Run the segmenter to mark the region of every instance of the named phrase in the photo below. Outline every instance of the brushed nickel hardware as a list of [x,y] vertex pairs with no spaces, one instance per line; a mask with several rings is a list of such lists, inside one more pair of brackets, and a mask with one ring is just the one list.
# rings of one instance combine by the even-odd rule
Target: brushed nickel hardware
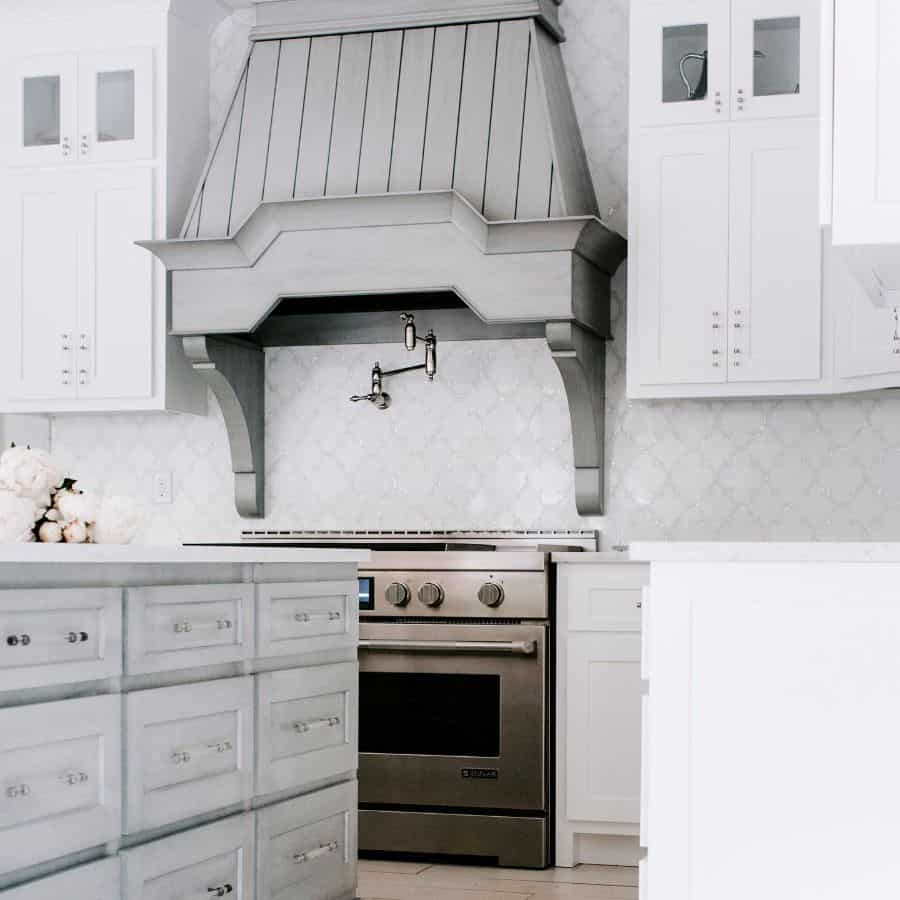
[[361,649],[406,652],[441,652],[458,653],[467,652],[508,654],[531,656],[535,655],[537,646],[535,640],[515,641],[460,641],[363,639],[358,643]]
[[82,351],[88,351],[88,337],[86,333],[81,333],[79,336],[79,349]]
[[88,374],[86,369],[81,368],[79,371],[79,384],[83,385],[87,383],[87,378]]
[[185,764],[191,761],[191,754],[187,751],[174,751],[171,757],[173,764],[178,765]]
[[388,602],[395,607],[404,607],[409,603],[410,597],[410,591],[408,585],[398,582],[393,582],[385,589],[385,596]]
[[69,156],[71,152],[71,144],[69,136],[65,136],[62,140],[61,147],[63,156]]
[[233,742],[227,738],[209,743],[200,744],[193,747],[181,748],[173,751],[170,757],[171,761],[174,765],[184,765],[189,763],[198,755],[219,754],[223,754],[233,749]]
[[174,623],[173,630],[177,634],[190,633],[196,630],[212,629],[221,631],[224,630],[230,630],[234,627],[231,619],[217,619],[216,620],[207,622],[193,622],[186,620]]
[[89,775],[84,772],[70,772],[65,774],[64,780],[69,786],[73,786],[87,783],[89,780]]
[[24,798],[30,796],[31,792],[31,789],[29,785],[24,783],[10,786],[6,790],[6,797],[10,799]]
[[216,897],[223,897],[233,892],[233,886],[229,883],[225,883],[224,885],[208,888],[207,893],[208,895],[212,895]]
[[317,719],[305,721],[299,721],[292,723],[291,728],[298,733],[307,733],[313,730],[317,730],[336,726],[340,724],[341,720],[339,716],[330,716]]
[[83,643],[88,641],[89,637],[88,633],[84,631],[75,632],[73,631],[66,634],[66,641],[71,644],[78,643]]
[[437,608],[444,602],[444,591],[441,586],[432,582],[426,582],[419,587],[417,594],[418,598],[421,603],[430,608]]
[[319,847],[308,851],[298,852],[293,855],[293,860],[295,864],[302,864],[328,855],[335,852],[339,846],[337,841],[332,840],[325,844],[320,845]]
[[85,133],[81,138],[80,148],[82,155],[86,155],[89,151],[89,137]]
[[68,385],[70,382],[69,377],[71,373],[68,368],[64,368],[61,370],[62,382],[63,385]]
[[8,646],[13,647],[20,646],[24,647],[29,646],[32,642],[31,636],[26,633],[19,635],[11,635],[7,637],[6,642]]
[[294,621],[300,623],[306,624],[319,619],[324,619],[328,621],[336,621],[342,619],[342,614],[338,611],[327,611],[323,612],[313,613],[299,612],[294,614]]
[[187,621],[177,622],[174,625],[174,629],[175,633],[190,633],[193,629],[193,624]]
[[[351,402],[370,401],[381,411],[390,407],[392,398],[383,389],[383,379],[388,376],[397,375],[413,371],[424,370],[429,381],[433,381],[437,371],[437,359],[436,355],[437,339],[432,329],[425,336],[425,363],[383,371],[379,362],[375,363],[371,373],[372,385],[370,393],[365,395],[354,395],[350,397]],[[404,322],[403,337],[404,345],[408,351],[414,351],[418,343],[414,314],[402,313],[400,319]]]
[[71,341],[70,343],[71,336],[67,333],[63,333],[61,336],[61,340],[62,344],[61,348],[63,352],[67,352],[71,350]]
[[479,587],[478,596],[479,601],[488,608],[497,608],[503,603],[505,596],[504,591],[502,586],[493,582],[488,582]]

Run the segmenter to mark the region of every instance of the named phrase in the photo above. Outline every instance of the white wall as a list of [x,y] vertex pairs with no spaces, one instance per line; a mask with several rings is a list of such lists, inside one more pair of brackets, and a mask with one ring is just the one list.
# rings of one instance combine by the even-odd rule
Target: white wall
[[[411,375],[391,385],[396,404],[386,413],[350,405],[345,398],[364,389],[375,358],[387,365],[404,358],[400,347],[285,349],[270,353],[268,363],[268,525],[316,528],[585,527],[575,512],[569,422],[561,381],[543,341],[443,344],[439,379],[431,386]],[[888,393],[831,400],[628,402],[624,396],[624,272],[616,278],[615,333],[608,364],[608,544],[643,539],[896,539],[900,527],[900,394]],[[149,500],[152,472],[174,472],[175,504],[151,508],[151,539],[234,533],[242,524],[233,512],[225,431],[215,404],[208,418],[148,416],[58,418],[53,423],[54,449],[75,473]],[[566,0],[561,12],[569,37],[564,52],[600,203],[619,232],[626,229],[628,0]],[[232,19],[221,26],[212,45],[213,115],[220,115],[246,48],[246,20]]]

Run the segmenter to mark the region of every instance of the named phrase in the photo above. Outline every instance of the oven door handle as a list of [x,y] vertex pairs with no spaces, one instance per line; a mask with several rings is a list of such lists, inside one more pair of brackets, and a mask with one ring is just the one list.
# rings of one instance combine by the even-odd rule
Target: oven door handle
[[359,641],[360,649],[370,650],[423,652],[480,653],[532,656],[537,653],[537,642],[533,640],[499,642],[491,641],[388,640],[380,639],[363,639]]

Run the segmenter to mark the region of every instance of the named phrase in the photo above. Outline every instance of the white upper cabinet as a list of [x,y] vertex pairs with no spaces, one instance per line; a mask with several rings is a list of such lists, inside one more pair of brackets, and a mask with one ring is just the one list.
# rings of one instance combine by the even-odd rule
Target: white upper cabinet
[[649,125],[711,122],[728,117],[730,89],[729,53],[730,35],[730,12],[728,3],[723,0],[690,0],[674,3],[669,0],[644,0],[632,5],[633,27],[632,60],[632,101],[638,124]]
[[822,375],[821,340],[822,318],[821,235],[818,225],[818,184],[817,171],[818,122],[814,119],[736,124],[731,128],[730,251],[728,344],[728,381],[733,382],[816,380]]
[[63,53],[22,59],[14,65],[11,87],[15,95],[15,115],[7,120],[6,159],[9,165],[30,167],[147,159],[153,156],[153,50],[149,47],[128,50],[85,53]]
[[731,52],[733,117],[737,119],[818,115],[820,103],[819,43],[820,39],[820,0],[732,0],[732,37]]
[[833,210],[833,239],[836,244],[887,244],[900,242],[900,120],[897,97],[900,75],[900,5],[894,0],[835,0]]
[[14,95],[10,116],[6,120],[5,154],[9,163],[25,165],[58,165],[73,161],[78,125],[78,62],[76,54],[58,54],[51,56],[27,58],[18,62],[12,67],[11,85]]
[[637,186],[637,242],[632,244],[639,301],[636,311],[637,328],[631,334],[630,353],[637,356],[641,385],[676,383],[705,384],[725,381],[727,340],[729,143],[727,129],[682,127],[673,129],[649,129],[640,136],[639,179]]
[[151,47],[131,50],[86,54],[79,57],[79,118],[78,159],[97,162],[146,159],[153,155],[153,53]]

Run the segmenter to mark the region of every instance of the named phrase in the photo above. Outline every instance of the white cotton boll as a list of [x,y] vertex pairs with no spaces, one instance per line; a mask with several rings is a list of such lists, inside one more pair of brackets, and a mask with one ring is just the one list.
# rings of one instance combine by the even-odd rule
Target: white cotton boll
[[63,474],[45,451],[31,449],[27,447],[10,447],[0,457],[0,486],[21,496],[30,498],[41,507],[49,507],[51,503],[51,492],[62,482]]
[[102,500],[96,520],[89,533],[94,543],[109,544],[128,544],[135,538],[143,523],[143,515],[140,506],[133,498],[122,496],[110,496]]
[[85,543],[88,537],[87,526],[83,523],[79,521],[71,521],[65,525],[62,531],[63,537],[66,542],[76,544]]
[[40,527],[38,533],[38,538],[40,542],[49,543],[56,543],[63,540],[63,529],[57,522],[51,521],[46,521]]
[[33,528],[39,516],[39,511],[31,497],[20,496],[9,490],[0,490],[0,543],[11,543],[30,542],[34,541]]
[[54,505],[63,522],[80,521],[86,524],[94,523],[97,517],[101,501],[97,495],[89,493],[82,493],[68,490],[58,492],[54,501]]

